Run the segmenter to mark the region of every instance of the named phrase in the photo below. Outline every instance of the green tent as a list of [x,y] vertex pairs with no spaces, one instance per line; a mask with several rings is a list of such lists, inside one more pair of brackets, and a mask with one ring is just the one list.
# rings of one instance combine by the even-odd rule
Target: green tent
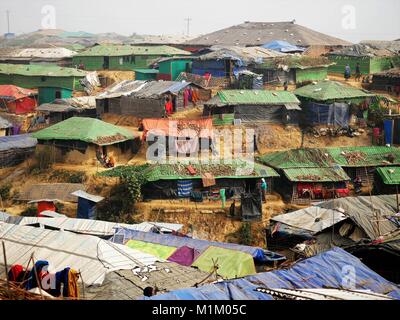
[[176,247],[172,247],[153,243],[146,242],[135,240],[130,240],[125,244],[129,247],[140,251],[160,258],[165,260],[174,253],[177,249]]
[[196,267],[205,272],[213,272],[214,262],[218,265],[217,274],[221,276],[226,279],[231,279],[245,276],[255,274],[256,271],[253,258],[250,254],[239,251],[217,247],[211,246],[201,254],[195,261],[192,265],[192,267]]
[[106,145],[110,145],[134,139],[134,135],[128,130],[93,118],[77,117],[73,117],[66,120],[32,134],[33,137],[39,140],[77,140],[102,146]]

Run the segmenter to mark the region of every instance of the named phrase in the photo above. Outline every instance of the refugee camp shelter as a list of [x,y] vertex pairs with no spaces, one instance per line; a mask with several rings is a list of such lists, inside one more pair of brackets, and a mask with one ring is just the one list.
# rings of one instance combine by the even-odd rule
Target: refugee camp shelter
[[146,46],[124,45],[97,44],[79,53],[73,57],[73,64],[78,65],[82,64],[86,70],[132,70],[136,68],[149,68],[149,66],[161,57],[166,57],[178,55],[189,55],[192,53],[172,47],[163,45],[161,46]]
[[79,198],[78,199],[77,218],[86,219],[96,219],[96,204],[104,200],[104,197],[99,196],[90,194],[86,192],[83,190],[78,190],[73,192],[70,194]]
[[[398,283],[400,278],[399,270],[400,256],[398,237],[399,230],[397,217],[395,216],[398,211],[399,202],[395,195],[380,195],[378,196],[365,196],[337,199],[318,204],[314,207],[303,209],[274,217],[272,222],[267,240],[272,244],[272,248],[276,249],[279,239],[283,239],[282,245],[296,252],[301,256],[311,257],[338,245],[363,260],[366,265],[385,278]],[[285,238],[291,241],[284,240]]]
[[181,72],[190,72],[192,63],[193,57],[183,56],[185,57],[174,57],[162,58],[157,61],[158,68],[159,74],[158,72],[157,79],[159,80],[176,81]]
[[336,164],[340,165],[352,180],[359,176],[362,180],[363,185],[372,188],[374,182],[376,177],[375,173],[378,167],[400,166],[400,148],[381,146],[355,146],[353,147],[348,147],[326,148],[325,150],[333,159]]
[[400,68],[394,68],[386,71],[375,73],[372,78],[372,88],[373,90],[384,91],[390,94],[397,95],[395,96],[400,96]]
[[375,184],[374,185],[374,193],[381,194],[400,194],[400,166],[397,167],[381,167],[377,168],[376,172],[379,177],[374,179]]
[[[79,81],[86,77],[87,73],[84,71],[71,68],[67,68],[50,65],[24,65],[4,64],[0,64],[0,84],[13,85],[29,89],[36,88],[54,88],[54,90],[68,89],[69,90],[82,90],[83,88]],[[39,102],[41,103],[41,97],[39,92]],[[63,98],[55,96],[53,99],[58,98]]]
[[327,79],[328,75],[328,67],[332,64],[327,58],[323,57],[295,56],[289,55],[282,57],[278,57],[267,60],[261,64],[256,66],[254,72],[258,73],[263,75],[264,84],[269,85],[284,85],[285,83],[288,85],[299,85],[315,81],[319,81]]
[[293,45],[303,46],[304,47],[317,46],[333,48],[350,45],[350,43],[346,41],[321,33],[297,24],[295,20],[291,21],[279,22],[253,22],[247,21],[241,24],[222,29],[187,41],[185,44],[189,47],[209,47],[214,45],[237,46],[259,46],[278,39],[286,41]]
[[82,97],[76,97],[65,99],[57,99],[49,103],[41,104],[36,110],[39,114],[43,114],[49,124],[54,124],[65,120],[72,117],[87,117],[96,118],[96,96],[84,96]]
[[[204,104],[203,115],[213,117],[216,124],[221,120],[225,124],[232,124],[232,121],[248,123],[261,122],[265,122],[291,124],[298,124],[299,114],[301,110],[299,106],[300,102],[293,93],[286,91],[250,90],[224,90],[217,93],[217,95]],[[226,123],[225,119],[229,119],[230,123]]]
[[262,45],[260,46],[267,49],[268,49],[277,51],[283,53],[303,53],[306,49],[300,46],[290,44],[289,42],[281,40],[274,40],[269,42]]
[[78,53],[77,52],[61,47],[50,47],[46,48],[4,48],[0,49],[0,63],[21,64],[48,64],[57,65],[61,67],[70,67],[72,64],[72,56]]
[[141,119],[146,118],[161,118],[167,116],[166,106],[167,98],[172,104],[172,113],[189,109],[194,107],[196,103],[200,102],[200,98],[209,97],[211,96],[211,91],[202,88],[188,82],[162,81],[150,81],[143,86],[126,96],[122,96],[120,102],[119,108],[113,112],[120,115],[130,115]]
[[189,120],[191,119],[148,118],[142,120],[143,133],[142,140],[147,142],[149,147],[156,143],[164,146],[165,150],[162,151],[157,148],[154,153],[150,152],[147,154],[155,157],[159,157],[166,152],[169,156],[173,155],[182,156],[182,154],[187,154],[198,155],[201,150],[211,150],[212,142],[214,135],[212,119],[208,118]]
[[282,151],[265,154],[259,158],[261,162],[277,170],[281,177],[275,184],[276,190],[287,200],[293,203],[304,204],[308,204],[315,201],[319,201],[339,197],[345,197],[349,195],[348,182],[350,178],[346,173],[324,149],[318,149],[308,148],[306,149],[292,149],[288,151]]
[[8,113],[21,114],[29,113],[34,111],[37,105],[37,91],[22,88],[12,85],[0,85],[0,110],[8,112]]
[[[229,86],[229,80],[224,77],[217,77],[203,76],[191,73],[185,72],[181,72],[179,76],[177,77],[176,81],[182,82],[183,81],[189,82],[197,85],[202,88],[211,90],[212,89],[216,90],[220,90]],[[205,99],[200,99],[205,101],[207,100]]]
[[304,125],[329,125],[343,127],[348,127],[351,114],[355,114],[358,116],[368,109],[368,103],[375,95],[367,91],[343,84],[336,81],[326,80],[304,86],[295,90],[294,93],[302,103],[303,114],[301,120]]
[[[350,295],[355,295],[352,299],[373,299],[374,294],[378,294],[377,299],[383,299],[382,294],[395,299],[400,299],[400,293],[397,285],[387,280],[369,268],[354,256],[340,248],[336,247],[316,256],[300,261],[285,269],[264,272],[238,279],[208,284],[194,288],[186,288],[150,297],[149,300],[272,300],[277,297],[271,292],[279,288],[296,290],[294,300],[298,300],[302,295],[297,289],[321,290],[325,288],[335,288],[340,289],[340,295],[347,291]],[[358,275],[354,279],[354,286],[343,285],[343,270],[350,267]],[[361,297],[356,294],[357,290],[371,294],[369,297]],[[258,291],[257,288],[271,289],[263,292]],[[277,299],[282,299],[281,293]]]
[[[201,202],[203,199],[220,200],[220,189],[226,189],[226,199],[240,199],[241,194],[255,192],[257,189],[257,183],[264,177],[268,185],[267,189],[270,193],[273,189],[273,179],[279,175],[272,169],[263,165],[236,160],[231,162],[203,164],[197,163],[185,163],[179,162],[175,164],[148,164],[143,167],[139,173],[132,167],[133,174],[140,174],[143,178],[142,193],[144,199],[168,199],[191,198],[192,200]],[[101,175],[111,176],[119,176],[119,172],[129,169],[129,167],[118,167]]]
[[87,162],[96,164],[100,160],[97,158],[101,152],[104,155],[113,156],[116,161],[126,161],[130,159],[135,151],[133,141],[135,138],[134,134],[128,130],[102,121],[97,119],[81,117],[73,117],[36,132],[33,135],[44,150],[48,147],[54,160],[58,162],[76,163],[81,164]]
[[330,61],[336,64],[334,64],[329,67],[329,73],[344,75],[346,65],[349,65],[353,75],[355,72],[357,63],[359,62],[361,74],[366,75],[381,72],[395,67],[400,62],[399,55],[400,48],[396,51],[389,47],[380,47],[370,44],[355,44],[355,45],[331,52],[328,55]]
[[120,82],[116,82],[105,89],[100,93],[96,97],[96,111],[99,116],[104,113],[120,114],[121,110],[121,97],[126,96],[132,93],[141,89],[146,83],[146,81],[136,80],[124,80]]
[[[38,139],[32,138],[30,134],[22,134],[24,135],[0,136],[0,167],[9,167],[14,166],[22,162],[26,159],[34,154],[36,145]],[[0,121],[1,124],[1,118]]]
[[13,124],[6,119],[0,117],[0,137],[7,136],[11,135],[11,131],[13,126]]
[[136,68],[138,69],[134,69],[135,73],[135,80],[147,81],[148,80],[156,80],[159,73],[159,71],[155,69]]
[[201,55],[192,61],[192,73],[202,76],[221,77],[229,79],[232,82],[238,78],[238,72],[243,70],[250,69],[262,63],[267,59],[273,58],[279,56],[283,56],[284,54],[271,50],[258,47],[221,46],[216,45],[206,50],[207,53]]

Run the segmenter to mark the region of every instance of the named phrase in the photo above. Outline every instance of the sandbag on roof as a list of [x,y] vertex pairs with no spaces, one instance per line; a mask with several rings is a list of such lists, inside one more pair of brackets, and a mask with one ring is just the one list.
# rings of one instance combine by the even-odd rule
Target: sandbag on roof
[[177,250],[175,247],[166,246],[157,244],[134,240],[129,240],[125,245],[131,248],[157,257],[165,260],[166,259]]
[[171,246],[178,248],[183,246],[187,246],[195,249],[202,253],[210,246],[219,247],[244,252],[249,254],[253,257],[255,261],[262,261],[260,262],[285,260],[286,258],[279,254],[256,247],[220,242],[195,239],[171,235],[151,233],[142,232],[123,228],[119,228],[115,234],[111,241],[122,244],[131,239]]
[[214,266],[218,267],[216,273],[226,279],[230,279],[242,277],[256,273],[253,257],[250,254],[234,250],[227,249],[219,247],[210,246],[195,260],[192,266],[196,267],[205,272],[209,272],[210,273],[214,271]]
[[[341,288],[353,290],[369,290],[375,293],[384,294],[396,299],[400,299],[400,290],[397,285],[388,281],[364,265],[359,259],[339,248],[333,248],[333,249],[297,263],[287,270],[278,270],[261,273],[241,279],[226,281],[215,284],[194,288],[173,291],[169,293],[154,296],[149,299],[154,300],[207,300],[212,299],[217,300],[271,300],[273,297],[267,294],[254,291],[257,287],[263,286],[272,289],[276,288],[289,289],[312,288]],[[343,283],[344,267],[353,269],[355,273],[354,282],[354,287],[350,287]]]
[[[102,283],[107,272],[116,270],[131,269],[140,266],[147,266],[155,263],[158,259],[155,257],[130,248],[126,246],[116,244],[93,236],[83,235],[79,235],[64,231],[52,231],[46,229],[15,225],[4,223],[0,225],[0,240],[5,242],[7,261],[9,265],[20,264],[25,266],[33,253],[36,260],[47,260],[49,263],[49,272],[55,272],[70,267],[81,271],[83,280],[86,286]],[[0,263],[4,262],[3,252],[1,249],[0,256]]]

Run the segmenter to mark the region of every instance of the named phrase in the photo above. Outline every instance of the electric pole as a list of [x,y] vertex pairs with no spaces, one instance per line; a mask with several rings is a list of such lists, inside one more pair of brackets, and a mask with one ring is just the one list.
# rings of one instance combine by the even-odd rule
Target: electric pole
[[10,33],[10,29],[9,16],[9,12],[10,14],[9,10],[6,11],[7,19],[7,33]]
[[186,22],[187,20],[187,34],[189,37],[190,26],[190,22],[192,19],[188,17],[188,18],[185,19]]

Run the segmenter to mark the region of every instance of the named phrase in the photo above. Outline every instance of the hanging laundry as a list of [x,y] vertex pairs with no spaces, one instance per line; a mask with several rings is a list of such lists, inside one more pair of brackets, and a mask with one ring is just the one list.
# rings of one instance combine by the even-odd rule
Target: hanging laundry
[[24,269],[22,265],[19,265],[17,264],[12,266],[8,273],[8,280],[14,282],[22,282],[25,275]]
[[187,89],[185,89],[183,94],[184,102],[184,107],[185,109],[188,105],[189,101],[189,90]]
[[73,298],[79,298],[79,289],[78,284],[79,274],[76,270],[72,269],[70,269],[68,275],[68,286],[67,284],[68,290],[68,297]]
[[46,261],[44,260],[40,260],[36,262],[34,266],[30,272],[27,284],[26,285],[26,289],[29,290],[38,287],[38,286],[41,282],[41,281],[48,273],[47,271],[43,271],[43,268],[47,267],[50,264]]

